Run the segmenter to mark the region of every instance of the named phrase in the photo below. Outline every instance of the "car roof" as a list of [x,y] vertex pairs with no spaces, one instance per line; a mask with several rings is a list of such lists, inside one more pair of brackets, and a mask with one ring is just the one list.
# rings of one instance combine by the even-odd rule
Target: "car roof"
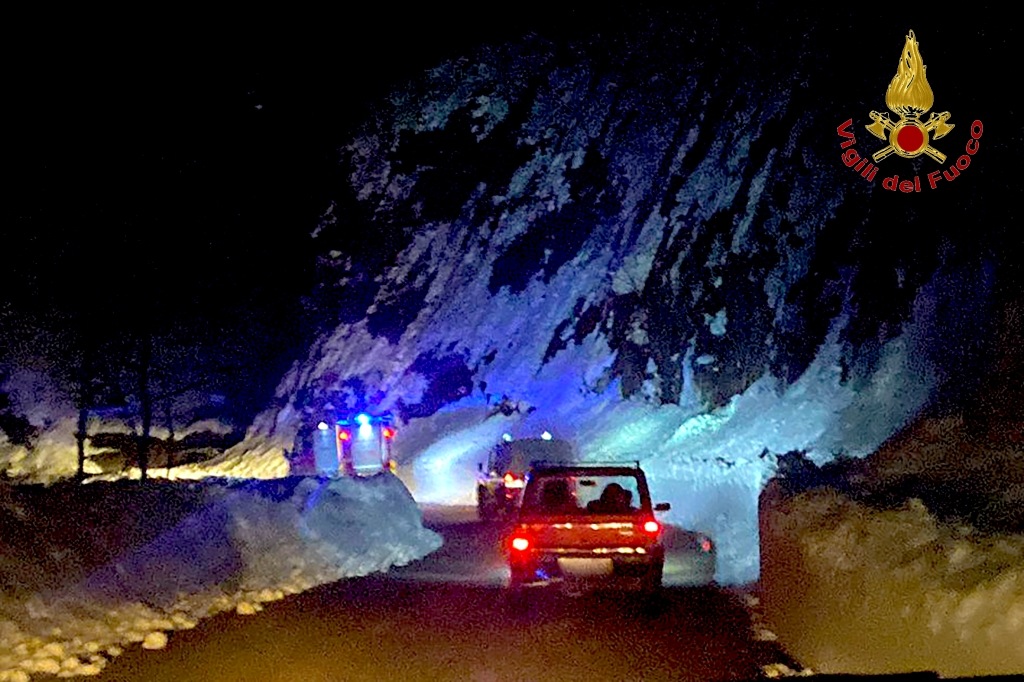
[[534,463],[531,467],[530,472],[531,476],[583,475],[604,476],[643,476],[643,472],[638,464],[631,465],[615,464],[599,464],[595,465],[585,464],[560,464]]

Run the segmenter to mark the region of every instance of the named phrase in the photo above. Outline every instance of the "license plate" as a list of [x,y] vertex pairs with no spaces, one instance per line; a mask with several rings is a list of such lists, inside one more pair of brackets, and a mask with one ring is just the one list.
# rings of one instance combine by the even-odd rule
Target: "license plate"
[[563,575],[582,578],[608,576],[613,574],[613,561],[609,558],[558,558],[558,564],[559,568]]

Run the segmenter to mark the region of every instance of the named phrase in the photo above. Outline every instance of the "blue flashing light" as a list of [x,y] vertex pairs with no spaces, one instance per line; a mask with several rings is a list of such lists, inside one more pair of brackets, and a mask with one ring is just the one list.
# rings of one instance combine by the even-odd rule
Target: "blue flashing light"
[[317,424],[317,429],[321,431],[325,431],[329,429],[329,425],[326,422],[322,421]]
[[509,433],[503,433],[502,436],[502,440],[505,442],[512,442],[513,438],[511,434]]
[[541,438],[546,441],[548,441],[552,440],[553,436],[550,432],[545,430],[541,435]]
[[336,423],[340,426],[349,426],[355,424],[361,427],[367,425],[377,424],[388,425],[393,422],[393,416],[389,413],[385,413],[381,415],[372,415],[362,412],[357,414],[353,419],[345,418],[339,419]]

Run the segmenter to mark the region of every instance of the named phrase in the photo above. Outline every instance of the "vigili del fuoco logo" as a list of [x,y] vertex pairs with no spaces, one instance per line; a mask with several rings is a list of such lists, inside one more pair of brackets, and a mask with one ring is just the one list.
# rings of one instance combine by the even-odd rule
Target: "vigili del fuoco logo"
[[855,147],[857,140],[853,131],[854,121],[850,118],[837,127],[837,132],[841,140],[842,162],[869,182],[874,182],[882,163],[889,164],[894,172],[900,170],[899,164],[887,161],[893,156],[909,159],[925,156],[939,166],[926,174],[923,182],[919,175],[903,178],[897,173],[883,177],[881,184],[884,190],[907,193],[922,192],[922,186],[934,190],[943,182],[952,182],[968,169],[979,149],[979,141],[983,132],[982,121],[974,120],[971,124],[963,153],[950,163],[943,150],[948,144],[937,144],[955,128],[950,111],[932,112],[926,122],[921,118],[933,108],[934,94],[926,78],[926,67],[922,60],[915,34],[911,29],[907,35],[896,73],[886,90],[885,101],[887,108],[898,118],[894,120],[885,112],[871,111],[868,116],[873,121],[864,128],[883,144],[868,156],[861,154]]

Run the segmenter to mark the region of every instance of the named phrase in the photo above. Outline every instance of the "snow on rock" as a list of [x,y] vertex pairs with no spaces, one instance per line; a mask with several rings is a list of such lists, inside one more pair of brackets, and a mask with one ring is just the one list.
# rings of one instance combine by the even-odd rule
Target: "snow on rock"
[[420,512],[403,484],[390,474],[358,479],[279,478],[271,481],[207,480],[194,483],[154,482],[144,487],[130,481],[18,486],[0,484],[0,523],[6,530],[0,541],[0,584],[5,585],[0,604],[0,679],[22,679],[34,673],[83,675],[98,672],[107,657],[117,655],[128,642],[152,649],[165,647],[169,631],[194,627],[198,620],[226,610],[248,615],[263,609],[262,605],[323,583],[384,570],[417,559],[440,546],[440,537],[422,527]]
[[[302,454],[317,423],[348,416],[353,410],[394,411],[401,423],[395,446],[403,479],[424,502],[471,501],[476,464],[503,431],[535,436],[541,428],[575,442],[584,459],[642,460],[656,493],[674,506],[669,519],[712,534],[720,548],[719,580],[744,583],[757,577],[756,498],[779,453],[801,448],[817,461],[869,453],[964,373],[981,368],[993,278],[1002,273],[1006,224],[973,206],[978,190],[960,182],[957,194],[936,192],[917,210],[895,209],[886,193],[851,181],[837,162],[838,145],[822,143],[821,130],[835,130],[835,103],[849,99],[849,84],[816,55],[833,54],[834,17],[790,16],[792,41],[780,42],[753,17],[703,6],[683,21],[653,22],[625,17],[609,33],[554,41],[535,35],[443,62],[391,93],[352,135],[341,157],[346,185],[314,234],[324,258],[318,317],[337,320],[280,380],[272,404],[254,419],[244,441],[208,462],[150,471],[151,476],[277,478],[288,474],[288,454]],[[73,437],[65,432],[59,459],[0,446],[0,468],[41,478],[73,471]],[[358,262],[348,221],[333,215],[353,197],[373,223],[379,266]],[[967,138],[966,125],[949,135]]]
[[[835,130],[834,109],[821,103],[847,99],[849,89],[817,55],[833,52],[825,23],[793,17],[793,40],[782,44],[752,21],[707,8],[714,21],[624,22],[610,33],[556,42],[535,35],[452,59],[395,90],[354,133],[341,158],[348,187],[337,189],[372,217],[386,265],[366,275],[363,289],[346,288],[348,259],[324,259],[325,316],[336,306],[337,321],[281,379],[272,405],[256,419],[231,460],[266,459],[270,440],[281,453],[307,450],[311,430],[361,409],[395,412],[401,423],[394,447],[410,490],[423,502],[471,502],[476,467],[502,432],[535,437],[542,428],[573,443],[586,460],[642,460],[658,497],[674,505],[668,519],[711,534],[719,545],[719,580],[742,583],[757,577],[756,500],[780,453],[801,448],[818,461],[868,454],[928,405],[983,335],[995,264],[978,255],[1006,226],[985,223],[964,198],[935,194],[920,214],[900,209],[900,234],[876,218],[893,212],[886,193],[837,179],[836,145],[821,144],[820,130]],[[315,234],[323,254],[352,251],[346,220],[322,223]]]
[[[636,398],[622,399],[621,380],[609,377],[616,355],[597,329],[543,362],[546,341],[523,334],[516,357],[509,355],[480,369],[488,389],[477,389],[423,417],[411,419],[401,426],[394,445],[401,477],[419,502],[473,504],[477,463],[485,461],[489,451],[507,431],[517,437],[536,436],[545,430],[573,442],[585,461],[642,461],[657,500],[673,504],[665,520],[712,535],[719,549],[718,581],[741,584],[756,579],[759,565],[757,539],[757,495],[774,472],[774,454],[804,448],[820,461],[827,461],[838,452],[854,456],[866,456],[921,409],[934,382],[927,363],[917,358],[922,327],[912,318],[901,335],[882,348],[880,365],[855,388],[842,381],[842,320],[837,321],[805,372],[790,384],[767,375],[721,407],[705,411],[691,404],[667,404]],[[293,370],[282,385],[319,384],[319,371],[350,366],[364,368],[391,358],[394,365],[378,376],[397,376],[406,371],[396,358],[411,357],[419,335],[410,337],[410,347],[375,356],[376,340],[361,334],[316,348],[310,362],[321,369]],[[290,407],[260,419],[292,434],[301,430],[302,411]],[[266,438],[253,429],[238,449],[259,452]],[[541,307],[572,296],[538,289]],[[557,275],[553,282],[571,288],[581,275]],[[502,407],[498,394],[487,395],[493,385],[515,397]],[[467,352],[483,354],[492,337],[481,335],[478,348]],[[394,403],[409,395],[383,392]],[[893,396],[886,390],[898,386]]]
[[[502,433],[534,437],[542,428],[574,443],[584,460],[642,461],[657,499],[673,503],[667,521],[710,533],[719,547],[719,581],[746,584],[759,574],[757,495],[776,470],[778,454],[801,449],[815,463],[868,455],[952,385],[985,368],[992,282],[1005,274],[1009,226],[978,182],[931,194],[912,210],[840,168],[834,131],[836,104],[885,84],[874,76],[859,89],[834,69],[836,20],[791,15],[787,42],[764,30],[757,16],[702,6],[677,25],[637,21],[560,45],[536,35],[447,62],[393,92],[344,148],[344,196],[353,196],[373,222],[382,269],[354,262],[349,220],[326,221],[314,232],[326,262],[320,294],[337,308],[337,321],[282,378],[272,404],[255,418],[244,441],[208,463],[173,468],[169,477],[234,476],[273,479],[287,475],[288,454],[302,449],[310,430],[356,409],[393,410],[400,420],[395,446],[400,476],[421,501],[471,501],[476,465]],[[267,548],[258,528],[285,513],[287,506],[223,488],[211,510],[231,532],[212,533],[204,555],[226,575],[248,575],[232,593],[207,593],[203,577],[183,570],[179,581],[194,591],[154,612],[125,605],[117,641],[140,641],[175,612],[190,620],[218,611],[256,608],[268,588],[289,594],[341,573],[371,570],[403,547],[352,537],[361,550],[341,556],[320,541],[328,530],[348,523],[343,506],[321,512],[292,509],[283,562],[299,561],[283,579],[259,554]],[[875,561],[897,561],[853,540],[889,532],[935,550],[931,576],[921,563],[889,564],[910,593],[930,595],[907,604],[912,615],[924,603],[957,616],[935,627],[958,636],[980,626],[996,638],[1016,631],[1015,606],[983,624],[978,606],[994,594],[1013,594],[1019,578],[1010,570],[966,600],[937,588],[952,566],[967,566],[979,537],[953,537],[911,508],[874,521],[859,506],[814,506],[844,533],[834,539],[808,515],[793,520],[799,536],[824,553],[816,569],[846,580],[842,565],[877,573]],[[37,459],[26,450],[0,445],[0,468],[41,478],[66,475],[74,441],[67,430],[58,440],[63,454]],[[150,589],[124,580],[115,565],[93,579],[113,596]],[[45,620],[53,602],[31,583],[21,608]],[[30,557],[14,550],[1,559],[24,582]],[[321,492],[283,483],[282,498],[314,499]],[[954,149],[970,134],[962,123],[948,137]],[[146,554],[134,553],[121,566],[147,566]],[[1020,493],[1009,493],[999,508],[1019,507]],[[60,560],[61,545],[41,558],[44,566]],[[245,498],[247,524],[231,510]],[[849,511],[854,524],[843,526],[835,509]],[[202,517],[182,527],[201,535]],[[29,648],[16,629],[5,639]],[[361,268],[356,289],[345,268]],[[11,498],[11,516],[27,506]]]

